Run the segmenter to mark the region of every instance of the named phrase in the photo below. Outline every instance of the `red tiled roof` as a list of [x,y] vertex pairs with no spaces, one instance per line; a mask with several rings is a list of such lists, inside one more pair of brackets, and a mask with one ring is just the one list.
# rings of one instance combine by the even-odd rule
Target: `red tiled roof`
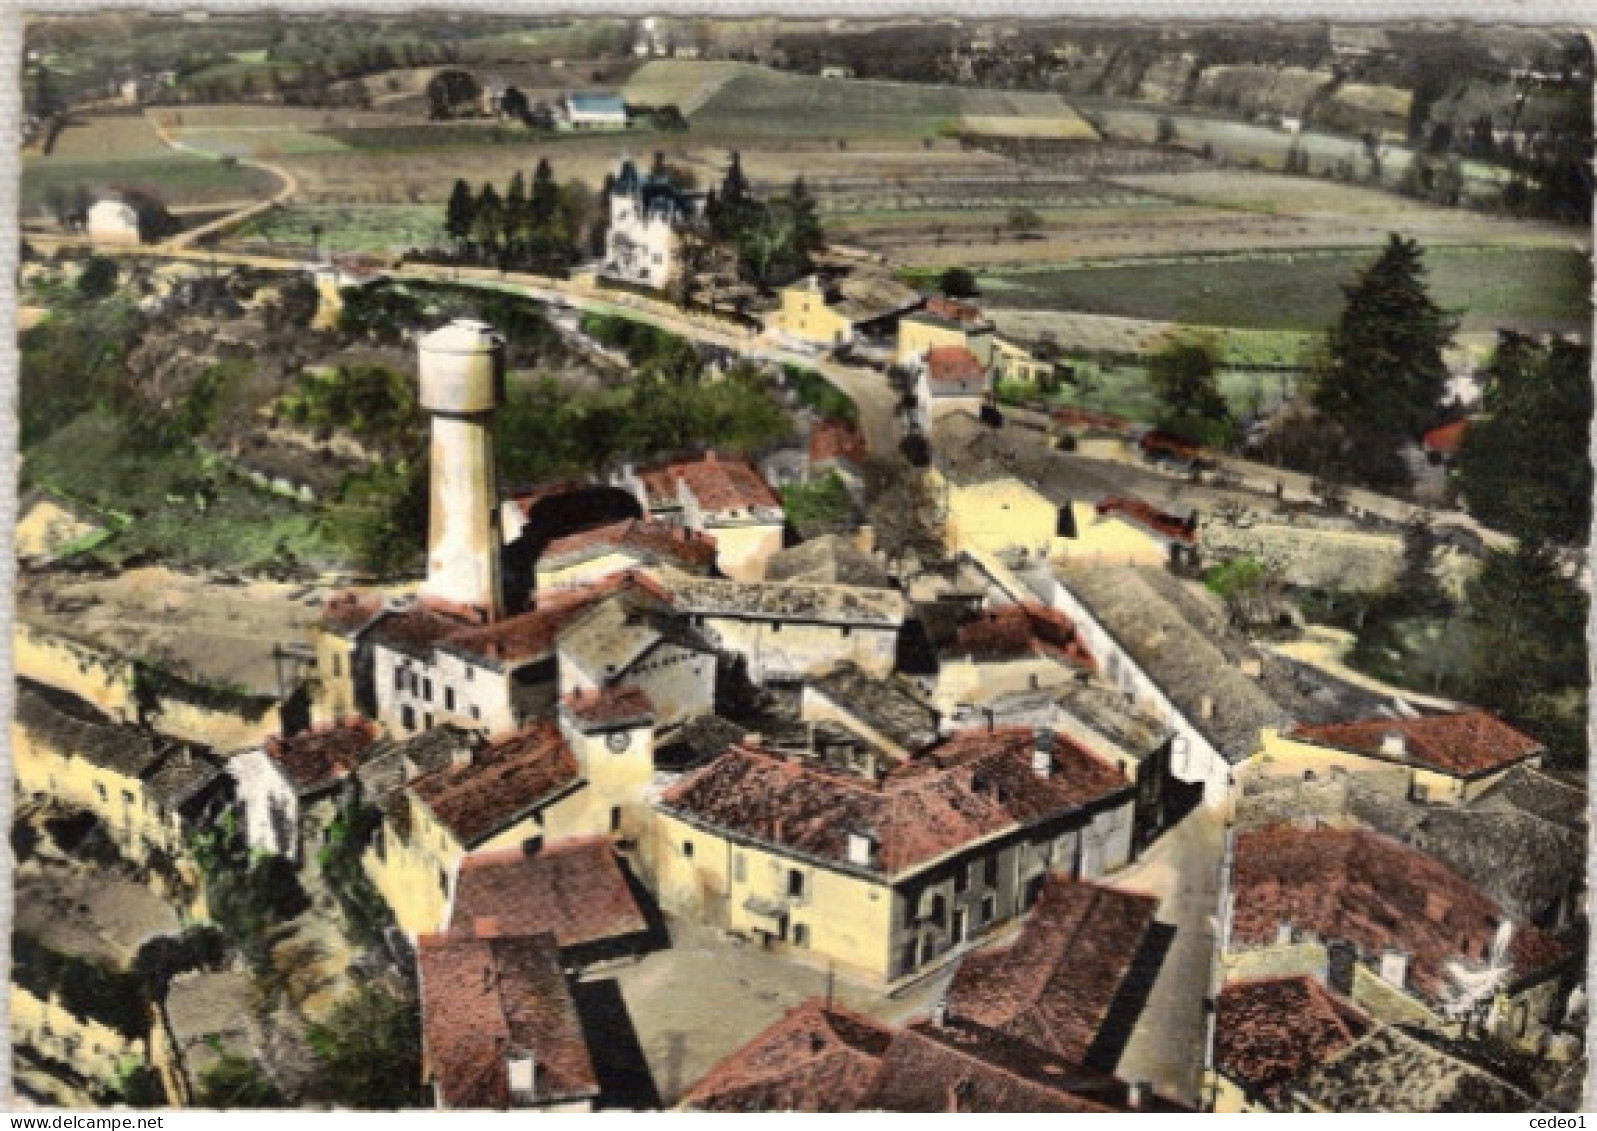
[[1197,459],[1201,454],[1201,446],[1174,434],[1157,430],[1151,430],[1143,436],[1139,446],[1146,453],[1163,452],[1189,459]]
[[1188,521],[1159,510],[1141,500],[1116,497],[1105,499],[1097,504],[1096,511],[1100,516],[1119,514],[1168,539],[1190,545],[1196,543],[1196,531],[1194,525]]
[[553,936],[547,933],[528,937],[483,939],[445,936],[421,936],[417,953],[421,991],[425,1075],[437,1082],[444,1107],[505,1109],[512,1101],[506,1055],[530,1054],[535,1064],[534,1095],[538,1102],[591,1099],[599,1095],[597,1077]]
[[365,760],[364,755],[379,736],[376,726],[365,718],[355,717],[333,726],[323,726],[285,738],[273,736],[267,738],[264,745],[267,753],[300,792],[309,792],[324,788],[354,772]]
[[450,932],[480,937],[529,935],[550,930],[562,949],[645,933],[649,927],[625,879],[608,838],[589,836],[548,843],[531,855],[519,847],[469,856],[461,863]]
[[[941,1026],[924,1022],[896,1031],[859,1013],[811,1000],[797,1007],[714,1068],[685,1096],[684,1107],[702,1112],[789,1112],[834,1113],[853,1111],[922,1112],[1108,1112],[1129,1110],[1127,1084],[982,1027],[958,1019]],[[1144,1106],[1151,1111],[1184,1110],[1151,1095]]]
[[561,699],[578,727],[602,727],[624,723],[643,722],[653,718],[654,707],[647,693],[637,686],[628,684],[614,684],[599,689],[573,692]]
[[950,1012],[1074,1062],[1084,1061],[1151,928],[1158,905],[1155,898],[1068,879],[1052,873],[1016,941],[1007,947],[970,954],[961,964],[947,993]]
[[1283,1100],[1289,1085],[1312,1066],[1328,1060],[1364,1035],[1372,1025],[1370,1019],[1349,1001],[1343,1000],[1308,975],[1283,978],[1236,982],[1225,986],[1218,999],[1215,1038],[1216,1066],[1220,1072],[1242,1087],[1252,1098],[1274,1104]]
[[[1273,945],[1283,921],[1324,940],[1343,940],[1354,944],[1366,959],[1392,948],[1410,955],[1410,983],[1435,1000],[1447,993],[1447,963],[1458,960],[1482,964],[1490,954],[1499,926],[1507,916],[1493,900],[1431,856],[1367,829],[1300,828],[1280,825],[1245,831],[1236,841],[1233,881],[1235,892],[1233,939],[1244,947]],[[1547,968],[1565,957],[1565,946],[1530,924],[1516,924],[1510,949],[1516,974],[1523,975]]]
[[816,424],[810,434],[808,445],[808,456],[812,466],[823,464],[830,461],[840,461],[856,465],[863,464],[867,451],[865,439],[857,428],[843,421],[827,420]]
[[349,590],[330,595],[323,604],[321,624],[324,628],[345,635],[353,635],[369,625],[385,608],[385,599],[381,593],[365,593]]
[[469,848],[496,833],[579,780],[579,765],[560,731],[546,720],[493,742],[473,754],[470,764],[445,766],[412,782],[409,788],[464,847]]
[[390,612],[382,616],[371,631],[370,641],[410,654],[424,656],[437,644],[455,634],[471,630],[466,622],[428,607],[418,606]]
[[941,346],[930,349],[926,355],[927,379],[932,396],[977,396],[986,392],[986,375],[979,360],[967,348],[956,346]]
[[1450,455],[1457,454],[1470,426],[1470,420],[1460,420],[1432,429],[1424,434],[1423,445],[1425,450]]
[[684,818],[813,856],[846,863],[850,832],[872,836],[877,847],[872,870],[893,875],[1025,822],[1080,808],[1129,788],[1129,781],[1114,767],[1060,735],[1054,738],[1051,771],[1045,778],[1032,770],[1033,731],[1026,727],[965,732],[893,769],[878,783],[821,769],[803,761],[744,747],[733,747],[665,792],[664,805]]
[[1094,427],[1117,431],[1123,431],[1131,426],[1132,422],[1125,418],[1075,407],[1066,406],[1055,409],[1052,416],[1055,421],[1066,426]]
[[529,611],[488,626],[455,631],[437,641],[453,651],[502,663],[513,664],[544,657],[552,652],[562,629],[581,613],[600,600],[629,587],[641,588],[664,600],[668,599],[666,592],[641,574],[629,572],[609,576],[584,586],[538,594],[535,607]]
[[[1127,1111],[1130,1106],[1126,1083],[1046,1053],[1027,1044],[965,1022],[953,1021],[943,1027],[924,1021],[898,1032],[883,1059],[875,1084],[860,1106],[865,1110],[904,1112],[1033,1113],[1039,1112],[1088,1113]],[[1152,1111],[1184,1110],[1177,1105],[1150,1095],[1143,1108]]]
[[1319,745],[1381,757],[1383,742],[1391,735],[1403,736],[1404,754],[1387,756],[1389,760],[1413,763],[1451,775],[1466,777],[1495,772],[1536,755],[1544,749],[1540,742],[1523,734],[1483,710],[1409,719],[1373,719],[1344,723],[1293,727],[1290,736]]
[[569,535],[550,542],[539,557],[539,564],[545,566],[572,561],[579,561],[610,552],[630,552],[644,562],[653,563],[663,559],[688,570],[705,569],[714,563],[717,547],[713,539],[679,526],[651,519],[630,519]]
[[882,1057],[893,1038],[892,1029],[851,1010],[812,999],[797,1006],[739,1050],[722,1060],[686,1094],[684,1105],[690,1109],[708,1112],[796,1112],[837,1113],[861,1110],[861,1102],[874,1081]]
[[674,504],[678,497],[678,483],[684,484],[702,511],[709,515],[760,508],[781,508],[780,500],[756,469],[745,460],[724,458],[710,451],[698,460],[682,461],[639,471],[651,505]]
[[1030,656],[1047,656],[1070,664],[1092,669],[1094,662],[1069,619],[1059,611],[1036,602],[994,607],[960,626],[950,647],[954,653],[982,658],[1007,659]]
[[926,301],[924,308],[930,314],[958,323],[971,324],[983,322],[984,316],[980,308],[975,305],[939,296],[933,296]]

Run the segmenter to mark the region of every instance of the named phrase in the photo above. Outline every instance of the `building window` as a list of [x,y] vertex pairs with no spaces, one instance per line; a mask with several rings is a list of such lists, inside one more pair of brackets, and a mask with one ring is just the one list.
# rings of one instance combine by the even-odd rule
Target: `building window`
[[481,717],[481,712],[479,706],[473,703],[470,707],[470,716],[475,721],[480,721]]
[[799,923],[793,926],[792,940],[795,946],[801,948],[808,948],[809,944],[809,930],[808,925]]
[[102,783],[96,783],[95,787],[98,796],[101,801],[108,801],[108,794],[105,785]]
[[996,915],[996,897],[990,894],[982,898],[980,907],[982,924],[984,925],[992,922]]
[[404,669],[396,668],[394,671],[394,690],[403,692],[406,688],[406,677],[407,673]]
[[622,808],[617,806],[610,809],[610,833],[617,833],[620,831],[622,822]]
[[446,686],[444,689],[444,701],[446,710],[453,712],[456,708],[456,698],[454,688]]
[[690,841],[684,841],[682,844],[682,854],[684,858],[692,859],[694,854],[694,844]]
[[336,653],[332,655],[332,673],[334,677],[342,677],[341,662],[341,657]]
[[415,728],[415,713],[412,707],[408,704],[401,706],[401,724],[403,729],[407,731],[413,731]]
[[746,856],[742,853],[737,853],[734,857],[734,880],[737,882],[745,882],[747,869],[746,864]]
[[446,869],[440,868],[438,874],[440,890],[446,894],[448,891],[448,875]]
[[970,888],[970,874],[974,867],[974,863],[958,869],[954,877],[954,890],[956,894],[962,894]]
[[983,872],[984,886],[991,888],[998,884],[999,858],[995,855],[985,859],[983,863]]
[[917,941],[909,941],[902,946],[899,962],[899,969],[901,974],[908,973],[914,970],[917,964],[918,946]]
[[803,899],[805,895],[805,874],[797,869],[789,869],[787,880],[787,893],[790,898]]
[[772,622],[771,627],[771,631],[773,634],[781,632],[782,625],[781,622]]
[[422,682],[422,696],[426,702],[431,703],[433,698],[433,687],[432,682],[429,677]]
[[474,681],[475,669],[469,666],[465,670],[465,677],[468,682]]

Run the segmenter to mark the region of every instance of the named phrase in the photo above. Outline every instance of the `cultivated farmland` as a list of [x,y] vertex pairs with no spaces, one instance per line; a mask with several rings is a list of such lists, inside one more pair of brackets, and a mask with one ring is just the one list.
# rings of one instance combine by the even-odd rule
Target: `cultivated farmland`
[[[988,305],[1036,309],[1062,309],[1201,325],[1310,330],[1333,324],[1343,305],[1342,289],[1374,255],[1368,251],[1299,252],[1170,258],[1059,270],[1037,269],[983,275],[982,284]],[[1460,311],[1464,327],[1476,329],[1512,326],[1527,330],[1577,330],[1589,324],[1587,264],[1578,253],[1503,249],[1431,248],[1426,255],[1433,296],[1444,309]]]

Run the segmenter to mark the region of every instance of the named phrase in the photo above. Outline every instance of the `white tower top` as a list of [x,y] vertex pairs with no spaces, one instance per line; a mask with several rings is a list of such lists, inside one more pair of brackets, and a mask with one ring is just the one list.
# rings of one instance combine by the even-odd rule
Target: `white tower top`
[[504,402],[505,339],[490,326],[473,320],[458,319],[424,336],[419,343],[420,381],[420,404],[431,413],[472,414],[492,412]]

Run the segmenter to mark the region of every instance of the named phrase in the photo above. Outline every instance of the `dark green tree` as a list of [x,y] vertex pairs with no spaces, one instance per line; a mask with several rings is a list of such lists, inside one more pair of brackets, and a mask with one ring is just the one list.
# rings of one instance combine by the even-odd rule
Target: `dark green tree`
[[474,205],[473,242],[491,252],[498,248],[504,232],[504,206],[499,194],[491,183],[484,182]]
[[513,249],[519,245],[525,237],[531,225],[525,179],[518,169],[511,177],[503,203],[503,226],[505,245]]
[[502,92],[499,103],[499,110],[504,116],[525,122],[528,118],[530,111],[530,104],[526,95],[515,86],[509,86]]
[[457,250],[463,247],[472,237],[476,211],[476,201],[469,185],[464,179],[457,179],[448,202],[446,210],[445,230],[449,237],[456,242]]
[[1220,392],[1217,379],[1219,352],[1215,343],[1207,338],[1183,335],[1171,339],[1148,357],[1149,378],[1161,406],[1159,421],[1161,427],[1200,443],[1223,447],[1228,446],[1234,438],[1235,426],[1229,407]]
[[1572,546],[1586,542],[1592,521],[1593,474],[1589,456],[1590,422],[1593,411],[1590,345],[1558,341],[1545,345],[1505,331],[1488,372],[1487,414],[1471,424],[1458,455],[1457,476],[1468,510],[1487,525],[1523,539]]
[[940,276],[938,286],[943,295],[952,298],[965,298],[976,297],[979,293],[976,276],[969,269],[962,267],[950,267]]
[[1584,769],[1586,762],[1586,691],[1589,683],[1586,638],[1588,597],[1568,575],[1558,554],[1540,542],[1526,541],[1513,550],[1491,551],[1466,590],[1470,636],[1467,694],[1475,701],[1495,711],[1548,745],[1552,763]]
[[88,299],[95,300],[105,298],[116,291],[119,275],[116,263],[107,257],[93,256],[86,262],[76,281],[76,288],[79,294]]
[[281,1107],[285,1101],[277,1087],[255,1061],[230,1053],[220,1058],[202,1073],[195,1100],[198,1107],[223,1110],[238,1109],[261,1109]]
[[323,1078],[338,1104],[361,1110],[379,1110],[407,1106],[414,1101],[414,1084],[420,1073],[420,1030],[416,1008],[374,984],[366,984],[336,1004],[324,1021],[308,1025],[306,1038],[323,1069]]
[[1323,416],[1340,426],[1349,438],[1347,457],[1350,471],[1377,488],[1401,488],[1407,480],[1398,457],[1399,449],[1436,423],[1448,376],[1442,353],[1451,340],[1456,323],[1430,297],[1419,243],[1393,234],[1379,258],[1346,291],[1346,306],[1336,326],[1329,332],[1325,356],[1314,383],[1314,404]]
[[541,158],[535,168],[528,204],[528,230],[536,234],[546,233],[554,220],[560,201],[559,187],[555,182],[548,158]]

